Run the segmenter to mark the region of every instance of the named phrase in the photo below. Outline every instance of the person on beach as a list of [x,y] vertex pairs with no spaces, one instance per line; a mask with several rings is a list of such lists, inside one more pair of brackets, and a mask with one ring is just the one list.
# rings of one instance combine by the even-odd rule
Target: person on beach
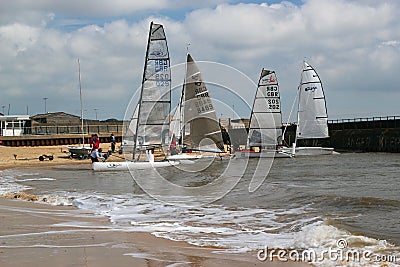
[[177,153],[176,145],[177,147],[177,142],[176,137],[174,132],[172,139],[170,147],[170,151],[171,155],[175,155],[179,153]]
[[107,156],[102,154],[102,149],[100,148],[96,149],[93,149],[93,150],[90,156],[91,158],[92,163],[95,162],[99,162],[99,158],[100,159],[104,162],[107,158]]
[[92,149],[92,151],[96,149],[99,149],[100,144],[100,140],[97,134],[92,134],[92,136],[89,142],[90,142],[90,145]]
[[116,139],[114,135],[113,134],[112,132],[110,136],[111,150],[113,154],[115,151]]

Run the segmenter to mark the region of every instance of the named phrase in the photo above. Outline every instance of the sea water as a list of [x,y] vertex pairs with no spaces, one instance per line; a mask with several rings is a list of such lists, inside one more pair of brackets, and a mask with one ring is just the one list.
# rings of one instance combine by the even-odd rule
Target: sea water
[[[243,170],[239,159],[216,161],[196,169],[201,163],[193,163],[192,169],[169,167],[155,171],[115,172],[92,172],[88,164],[64,166],[16,169],[0,171],[0,194],[24,190],[53,205],[70,205],[109,218],[114,227],[131,231],[149,232],[156,236],[173,240],[179,240],[200,246],[214,246],[227,248],[227,252],[238,253],[245,251],[254,251],[261,259],[267,251],[282,249],[293,254],[311,250],[323,256],[324,252],[341,249],[348,251],[363,253],[382,258],[387,258],[392,262],[389,266],[400,264],[400,176],[400,154],[370,153],[346,153],[341,155],[274,159],[271,169],[264,168],[265,179],[256,191],[248,190],[257,166],[269,166],[270,161],[249,160]],[[313,261],[318,266],[381,266],[378,259],[363,258],[359,260],[329,259],[326,255]],[[222,173],[228,179],[234,176],[232,188],[218,189],[216,195],[207,196],[208,192],[217,187]],[[187,188],[195,188],[209,185],[207,191],[188,191]],[[140,186],[143,181],[150,181],[144,188]],[[177,187],[168,187],[166,183],[172,183]],[[156,177],[161,175],[165,180]]]

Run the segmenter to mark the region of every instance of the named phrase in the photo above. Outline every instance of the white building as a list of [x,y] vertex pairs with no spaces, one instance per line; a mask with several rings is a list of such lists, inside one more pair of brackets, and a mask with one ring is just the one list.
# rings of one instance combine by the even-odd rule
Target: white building
[[23,134],[24,132],[24,128],[27,121],[31,121],[29,115],[3,115],[5,116],[0,116],[0,136],[19,136]]

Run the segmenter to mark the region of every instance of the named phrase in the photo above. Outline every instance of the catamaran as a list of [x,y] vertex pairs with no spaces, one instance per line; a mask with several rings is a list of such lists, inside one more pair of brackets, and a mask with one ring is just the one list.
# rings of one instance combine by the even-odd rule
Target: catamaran
[[91,149],[92,148],[88,145],[85,146],[85,137],[84,128],[83,109],[82,92],[81,79],[80,64],[79,57],[77,61],[78,63],[78,76],[79,82],[80,96],[80,100],[81,120],[81,126],[82,140],[82,144],[78,146],[67,146],[68,151],[69,150],[71,157],[75,157],[74,156],[82,158],[86,158],[90,155]]
[[326,101],[321,80],[319,76],[313,67],[304,60],[299,90],[298,101],[297,122],[295,142],[293,144],[291,148],[283,148],[280,150],[286,153],[290,153],[294,156],[324,155],[337,154],[333,148],[323,147],[297,147],[297,141],[303,139],[312,139],[327,138],[329,137],[327,120],[328,120],[326,105]]
[[[170,59],[168,49],[166,36],[162,25],[151,22],[150,27],[147,47],[143,74],[140,99],[131,119],[126,135],[132,137],[133,142],[130,147],[132,148],[131,154],[125,149],[125,162],[95,162],[91,165],[94,171],[111,171],[145,169],[170,166],[179,164],[179,161],[169,162],[168,160],[154,161],[154,149],[161,149],[165,150],[169,142],[169,137],[171,94],[171,82]],[[146,157],[142,158],[145,153]]]
[[[189,52],[186,59],[186,74],[181,96],[181,100],[172,119],[171,135],[177,139],[182,151],[167,158],[171,160],[194,159],[202,158],[204,156],[193,153],[185,153],[185,151],[202,152],[209,152],[210,154],[221,153],[225,153],[222,135],[210,94],[202,78],[201,72]],[[183,146],[183,140],[188,134],[190,142],[190,148]]]
[[282,144],[282,124],[281,107],[279,87],[275,71],[262,69],[257,88],[254,100],[250,119],[249,130],[246,147],[244,150],[236,150],[234,154],[236,158],[287,158],[292,156],[287,152],[278,150],[278,149]]

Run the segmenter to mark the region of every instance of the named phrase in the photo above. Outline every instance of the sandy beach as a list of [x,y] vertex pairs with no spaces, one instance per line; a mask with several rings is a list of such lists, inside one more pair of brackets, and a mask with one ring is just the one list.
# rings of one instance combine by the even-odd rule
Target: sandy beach
[[[68,150],[65,146],[46,146],[24,147],[14,147],[0,146],[0,170],[5,169],[17,167],[32,166],[49,166],[54,165],[77,164],[86,164],[90,165],[90,159],[85,159],[83,160],[74,158],[70,158]],[[122,155],[116,154],[111,155],[109,159],[111,161],[123,161]],[[104,143],[100,145],[103,151],[108,151],[110,147],[108,143]],[[39,161],[39,157],[43,155],[53,156],[53,160],[49,160],[49,159],[45,157],[44,161]]]
[[[112,227],[108,218],[94,216],[73,207],[59,206],[53,206],[34,201],[16,200],[0,198],[0,266],[5,267],[16,266],[20,267],[27,266],[126,266],[309,266],[308,264],[273,261],[274,262],[262,262],[258,260],[256,252],[236,253],[227,253],[226,249],[222,248],[194,246],[184,242],[178,242],[156,237],[148,233],[132,232]],[[29,166],[43,166],[63,164],[88,164],[89,169],[90,160],[70,159],[65,146],[43,147],[2,147],[0,149],[0,169]],[[44,154],[54,156],[54,160],[39,161],[38,157]],[[108,149],[108,144],[104,144],[103,149]],[[122,160],[115,156],[115,160]],[[18,155],[16,160],[14,154]]]

